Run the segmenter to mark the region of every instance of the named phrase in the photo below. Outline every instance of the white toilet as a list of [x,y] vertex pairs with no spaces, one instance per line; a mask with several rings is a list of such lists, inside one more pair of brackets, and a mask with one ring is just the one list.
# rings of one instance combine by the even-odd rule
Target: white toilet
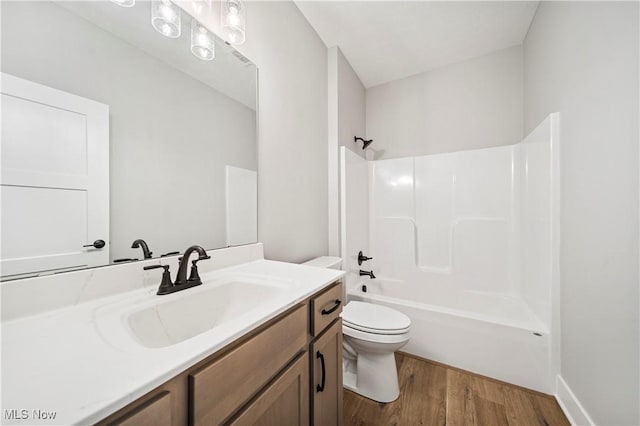
[[[357,301],[351,301],[346,304],[341,315],[343,320],[343,381],[344,387],[370,399],[384,403],[391,402],[397,399],[399,395],[399,387],[394,352],[404,346],[409,340],[410,318],[398,311],[381,305]],[[341,259],[337,257],[324,256],[304,263],[311,266],[339,269],[341,264]]]

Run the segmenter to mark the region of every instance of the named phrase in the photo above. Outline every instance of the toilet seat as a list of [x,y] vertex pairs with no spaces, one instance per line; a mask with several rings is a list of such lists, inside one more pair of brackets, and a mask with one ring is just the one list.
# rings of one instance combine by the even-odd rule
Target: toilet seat
[[352,328],[343,323],[342,331],[345,336],[347,336],[365,341],[374,343],[389,344],[395,344],[405,342],[409,340],[409,333],[407,332],[400,334],[378,334],[366,332]]
[[382,335],[398,335],[408,333],[411,323],[410,318],[404,314],[388,307],[375,304],[357,301],[351,301],[345,306],[341,315],[343,320],[343,326],[366,333]]
[[386,335],[394,335],[407,333],[411,327],[407,327],[402,329],[379,329],[353,324],[343,319],[343,325],[352,329],[353,329],[368,333]]

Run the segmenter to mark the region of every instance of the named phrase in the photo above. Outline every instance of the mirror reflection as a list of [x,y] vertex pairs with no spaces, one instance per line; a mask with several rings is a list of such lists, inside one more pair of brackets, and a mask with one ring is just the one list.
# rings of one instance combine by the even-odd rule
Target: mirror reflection
[[113,2],[100,1],[38,2],[2,2],[2,164],[2,231],[1,264],[3,280],[179,253],[194,243],[209,249],[257,242],[256,66],[178,9],[180,28],[168,35],[151,25],[152,2],[137,1],[133,7],[122,7]]

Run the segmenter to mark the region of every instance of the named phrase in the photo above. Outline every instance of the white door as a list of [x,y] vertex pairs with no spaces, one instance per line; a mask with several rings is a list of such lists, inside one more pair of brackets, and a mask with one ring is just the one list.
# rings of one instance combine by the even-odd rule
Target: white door
[[0,275],[4,276],[109,264],[109,109],[107,105],[3,73],[1,77],[1,177],[0,182],[1,218]]

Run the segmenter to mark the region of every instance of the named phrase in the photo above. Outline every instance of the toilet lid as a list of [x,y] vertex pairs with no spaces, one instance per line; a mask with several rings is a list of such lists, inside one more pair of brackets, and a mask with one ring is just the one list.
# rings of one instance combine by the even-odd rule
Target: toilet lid
[[351,301],[345,306],[341,315],[345,326],[364,331],[379,334],[400,334],[408,331],[411,323],[410,318],[404,314],[388,307],[370,303],[355,301]]

